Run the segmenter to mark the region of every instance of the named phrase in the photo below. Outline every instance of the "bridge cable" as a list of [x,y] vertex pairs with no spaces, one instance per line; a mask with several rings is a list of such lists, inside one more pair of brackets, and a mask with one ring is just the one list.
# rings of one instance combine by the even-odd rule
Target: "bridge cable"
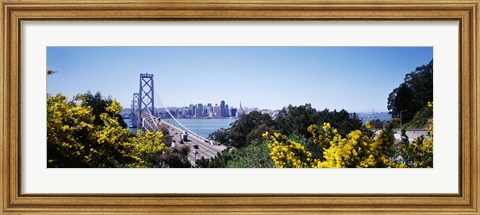
[[172,115],[168,109],[163,103],[160,98],[157,91],[156,90],[154,86],[154,89],[155,95],[160,104],[160,106],[164,106],[163,107],[173,120],[184,129],[189,132],[201,139],[208,140],[210,139],[208,139],[203,137],[197,134],[186,127],[181,123]]
[[152,121],[152,122],[156,128],[156,129],[160,131],[160,129],[157,124],[155,118],[152,117],[152,113],[150,109],[147,108],[147,110],[150,112],[148,114],[150,118]]
[[[142,121],[148,124],[148,127],[149,125],[152,129],[154,126],[152,126],[150,122],[146,120],[144,121]],[[155,128],[156,126],[158,131],[159,130],[158,126],[155,125],[154,121],[155,123],[154,119],[153,122],[155,126]],[[139,113],[139,115],[135,114],[139,119],[142,118],[138,116],[142,114]],[[148,115],[152,118],[150,114]]]

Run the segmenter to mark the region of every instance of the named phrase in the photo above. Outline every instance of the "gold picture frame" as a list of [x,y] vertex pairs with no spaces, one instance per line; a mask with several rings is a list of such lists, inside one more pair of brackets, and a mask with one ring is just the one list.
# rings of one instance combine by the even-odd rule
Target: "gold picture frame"
[[[1,0],[1,32],[2,43],[0,63],[1,67],[0,86],[2,90],[0,95],[1,165],[2,170],[1,191],[1,214],[28,214],[32,213],[59,214],[112,214],[125,213],[129,214],[216,213],[224,214],[305,213],[365,213],[456,214],[479,214],[479,151],[478,147],[479,139],[478,115],[479,103],[479,79],[478,72],[479,58],[477,54],[479,37],[479,1],[434,0],[430,1],[412,0],[382,0],[378,1],[362,0],[319,1],[303,0],[249,0],[241,1],[231,0],[181,1],[145,0],[74,0],[70,1],[52,0]],[[94,22],[123,21],[161,21],[159,20],[182,21],[324,21],[332,22],[355,21],[389,22],[404,21],[455,21],[459,23],[459,36],[460,110],[460,129],[459,193],[450,195],[436,194],[287,194],[170,194],[166,195],[146,194],[49,194],[27,195],[21,193],[20,131],[21,71],[21,23],[27,21],[90,21]]]

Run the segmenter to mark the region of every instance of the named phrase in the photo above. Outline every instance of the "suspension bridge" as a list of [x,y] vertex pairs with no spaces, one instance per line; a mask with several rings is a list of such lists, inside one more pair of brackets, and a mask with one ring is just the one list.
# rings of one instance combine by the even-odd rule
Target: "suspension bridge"
[[168,130],[169,135],[172,137],[172,147],[180,147],[181,145],[185,145],[190,148],[190,152],[188,158],[192,165],[195,165],[196,160],[202,157],[209,159],[216,156],[218,152],[220,152],[226,149],[226,147],[214,141],[201,136],[192,131],[180,123],[170,112],[165,105],[162,105],[170,116],[178,125],[174,125],[163,120],[154,114],[155,112],[154,99],[154,95],[157,95],[157,101],[161,101],[156,92],[154,86],[154,74],[140,74],[139,87],[139,91],[134,93],[133,94],[130,117],[132,127],[146,131],[155,131]]

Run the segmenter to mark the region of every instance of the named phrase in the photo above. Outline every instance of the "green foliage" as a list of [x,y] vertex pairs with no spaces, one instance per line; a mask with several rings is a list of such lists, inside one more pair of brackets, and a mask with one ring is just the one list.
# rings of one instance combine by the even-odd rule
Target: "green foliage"
[[169,149],[171,150],[156,157],[156,161],[160,166],[158,167],[167,168],[191,168],[191,165],[188,159],[188,153],[190,153],[190,147],[185,145],[181,145],[183,146],[174,147]]
[[231,156],[231,159],[227,163],[226,167],[229,168],[274,168],[275,166],[269,154],[269,150],[265,141],[259,141],[255,140],[254,142],[250,144],[246,147],[238,149],[233,149],[229,152]]
[[264,131],[269,130],[274,123],[272,119],[269,114],[262,114],[256,111],[241,116],[232,124],[231,128],[218,130],[210,135],[208,137],[223,144],[239,148],[242,147],[247,146],[250,140],[261,137],[261,132]]
[[346,110],[342,109],[342,110],[337,112],[336,110],[332,111],[326,109],[321,112],[319,112],[320,118],[321,119],[317,124],[317,125],[321,125],[326,122],[330,123],[331,125],[336,127],[338,130],[339,134],[344,135],[346,135],[351,131],[359,129],[363,126],[361,121],[356,114],[357,113],[349,114]]
[[273,129],[265,124],[261,124],[247,134],[246,139],[246,143],[252,144],[253,143],[257,143],[261,141],[258,141],[262,139],[262,137],[263,133],[268,132],[272,132],[273,130]]
[[[142,130],[138,130],[136,135],[134,136],[132,140],[134,148],[133,154],[137,155],[145,164],[146,166],[151,167],[155,167],[158,163],[156,157],[161,154],[169,148],[165,145],[162,140],[164,135],[160,132],[155,132],[147,131],[143,134]],[[127,129],[122,129],[125,130]]]
[[53,71],[52,69],[47,69],[47,75],[51,75],[55,73],[57,73],[57,71]]
[[275,120],[275,128],[280,132],[288,135],[293,133],[298,134],[304,136],[308,136],[309,132],[305,129],[310,125],[319,123],[321,121],[320,116],[316,110],[316,109],[312,108],[311,104],[304,104],[306,105],[296,106],[289,105],[288,107],[284,107],[279,113]]
[[404,128],[411,129],[413,129],[418,128],[423,129],[427,128],[429,123],[429,119],[432,119],[433,117],[433,109],[427,106],[424,106],[423,108],[415,113],[414,118],[404,125]]
[[168,129],[166,126],[160,126],[160,131],[163,135],[163,138],[162,136],[161,140],[167,147],[170,147],[172,142],[173,138]]
[[201,168],[225,168],[227,164],[227,163],[231,158],[231,156],[227,149],[221,152],[218,152],[216,156],[213,158],[207,159],[203,157],[202,157],[196,161],[196,167]]
[[314,143],[313,138],[307,138],[307,137],[296,134],[290,134],[287,138],[292,141],[298,143],[304,147],[304,149],[310,152],[312,158],[319,158],[323,157],[323,148],[319,145]]
[[89,91],[86,93],[76,95],[74,99],[77,100],[81,101],[81,105],[85,107],[90,107],[92,108],[92,112],[95,117],[94,122],[97,125],[102,125],[102,121],[99,116],[103,113],[109,113],[111,118],[112,117],[116,119],[123,128],[127,128],[126,124],[123,120],[120,114],[120,112],[116,113],[108,112],[106,110],[107,106],[111,105],[113,101],[110,97],[108,98],[104,98],[101,94],[100,92],[95,92],[97,93],[93,94]]
[[239,148],[238,149],[232,148],[229,150],[225,150],[219,153],[215,157],[208,159],[203,158],[198,159],[196,163],[197,167],[202,168],[274,168],[275,166],[269,154],[269,150],[265,141],[260,141],[256,140],[245,147]]
[[399,87],[394,89],[389,95],[388,100],[388,109],[392,117],[400,117],[400,112],[403,111],[402,116],[402,122],[408,122],[414,118],[416,112],[420,110],[427,105],[427,103],[433,101],[433,59],[429,64],[421,66],[416,68],[416,70],[406,75],[403,83]]
[[400,147],[399,151],[402,162],[408,167],[418,168],[419,167],[433,167],[433,135],[432,124],[433,120],[431,118],[428,122],[429,127],[428,128],[428,133],[426,137],[422,136],[410,142],[406,134],[405,130],[402,130],[402,139],[400,143]]
[[288,135],[293,134],[298,134],[307,137],[311,137],[311,133],[307,131],[308,126],[315,124],[319,126],[326,122],[330,123],[334,126],[339,128],[340,134],[344,135],[352,130],[359,129],[362,125],[361,121],[356,114],[350,115],[347,111],[343,110],[337,112],[336,110],[332,111],[325,109],[322,111],[318,111],[309,104],[298,106],[289,105],[288,107],[282,109],[275,120],[275,128],[280,132]]
[[[232,126],[229,130],[229,136],[231,139],[231,145],[234,147],[242,147],[246,146],[249,142],[247,142],[247,136],[252,132],[257,132],[254,130],[260,126],[269,127],[273,125],[273,121],[269,114],[262,114],[255,111],[248,114],[242,116],[234,122]],[[250,135],[251,136],[254,134]]]
[[385,123],[386,122],[379,119],[376,119],[370,122],[370,123],[372,127],[373,128],[378,129],[382,129],[384,127]]
[[231,140],[229,136],[229,129],[228,129],[221,128],[216,131],[209,134],[208,139],[213,140],[214,140],[225,145],[230,145],[231,141]]

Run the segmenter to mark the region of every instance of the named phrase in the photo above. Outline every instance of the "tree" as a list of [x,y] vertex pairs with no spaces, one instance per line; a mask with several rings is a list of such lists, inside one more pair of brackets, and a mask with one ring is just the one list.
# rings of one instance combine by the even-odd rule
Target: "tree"
[[[246,137],[246,143],[249,145],[253,143],[255,141],[260,142],[260,141],[262,138],[263,133],[268,132],[273,132],[273,129],[267,125],[265,124],[260,124],[254,129],[249,132]],[[256,144],[255,144],[253,145],[258,145]]]
[[275,166],[269,154],[269,150],[265,141],[254,140],[247,146],[240,148],[231,148],[231,149],[222,151],[221,153],[217,153],[217,156],[209,159],[202,158],[198,159],[196,163],[197,167],[204,168],[274,168]]
[[[138,130],[136,135],[133,138],[132,142],[134,146],[134,150],[133,153],[141,159],[147,167],[158,167],[159,165],[157,160],[157,156],[160,156],[163,152],[167,151],[168,147],[162,141],[163,137],[163,133],[159,132],[155,132],[147,131],[144,134],[142,130]],[[125,128],[123,130],[128,132]]]
[[227,151],[229,150],[223,150],[225,151],[218,152],[216,156],[213,158],[207,159],[203,157],[202,157],[196,161],[196,167],[201,168],[224,168],[226,167],[228,162],[231,158],[231,154]]
[[370,124],[371,124],[373,128],[378,129],[382,129],[384,127],[385,121],[383,121],[379,119],[376,119],[370,122]]
[[54,71],[50,69],[47,69],[47,75],[51,75],[55,73],[57,73],[57,71]]
[[362,125],[361,121],[356,114],[350,114],[344,110],[337,112],[336,110],[332,111],[325,109],[322,111],[318,111],[309,104],[297,106],[288,105],[289,106],[281,110],[275,120],[275,128],[281,133],[286,135],[297,134],[307,137],[311,137],[311,133],[307,131],[308,126],[315,124],[319,126],[326,122],[328,122],[339,129],[339,132],[343,135],[345,135],[352,130],[359,129]]
[[160,167],[167,168],[191,168],[191,165],[188,159],[188,155],[190,152],[190,147],[186,145],[182,146],[170,148],[171,150],[158,156],[157,156],[156,160],[160,165]]
[[254,111],[247,114],[240,116],[232,125],[229,129],[220,129],[208,136],[210,138],[223,144],[239,148],[246,146],[253,140],[257,138],[260,138],[259,129],[263,131],[269,129],[273,126],[274,122],[269,114],[262,114],[256,111]]
[[422,136],[410,142],[406,134],[405,130],[402,130],[402,138],[400,148],[400,155],[403,162],[408,167],[418,168],[419,167],[428,167],[432,168],[433,166],[433,119],[431,118],[428,122],[428,132],[426,137]]
[[[113,100],[109,97],[110,98],[104,98],[101,94],[100,92],[95,92],[97,93],[93,94],[89,91],[85,93],[76,95],[74,99],[76,100],[80,100],[81,101],[81,105],[85,107],[91,107],[93,115],[95,116],[94,123],[98,125],[102,125],[102,121],[100,118],[100,114],[105,113],[106,113],[106,109],[108,105],[112,104]],[[119,123],[123,128],[127,128],[127,126],[119,112],[114,114],[110,112],[110,116],[116,118]]]
[[229,129],[228,129],[221,128],[216,131],[209,134],[208,139],[214,140],[225,145],[230,145],[231,140],[229,136]]
[[310,125],[319,123],[321,121],[320,116],[316,110],[316,109],[312,108],[311,104],[304,104],[306,105],[294,106],[290,105],[287,107],[282,109],[279,113],[275,120],[275,128],[280,132],[287,135],[292,134],[298,134],[304,136],[308,136],[309,132],[305,129]]
[[326,122],[330,123],[333,127],[337,128],[337,130],[340,134],[344,136],[351,132],[351,131],[361,129],[362,125],[361,121],[356,114],[356,113],[351,114],[346,111],[347,110],[342,109],[342,110],[337,112],[336,110],[332,111],[325,109],[324,111],[320,112],[319,111],[320,117],[318,118],[322,119],[316,124],[319,126]]
[[95,116],[93,115],[91,107],[76,104],[77,101],[68,102],[66,97],[58,93],[56,96],[47,96],[47,151],[48,167],[142,167],[143,163],[140,158],[127,152],[134,150],[134,145],[130,143],[131,134],[126,129],[122,128],[116,119],[110,116],[120,111],[120,106],[118,102],[114,101],[105,109],[105,113],[100,114],[100,119],[103,126],[99,126],[94,123]]
[[116,116],[120,113],[121,107],[117,101],[113,100],[104,108],[104,112],[98,113],[98,121],[91,106],[85,104],[86,101],[78,97],[72,101],[67,101],[67,97],[60,94],[54,96],[47,95],[47,167],[69,167],[73,168],[90,167],[155,167],[154,157],[169,149],[161,140],[164,135],[160,132],[150,132],[133,134],[123,127]]
[[412,119],[408,123],[404,124],[403,128],[413,128],[428,129],[429,123],[430,125],[429,121],[433,118],[433,114],[432,103],[428,102],[427,106],[423,107],[418,111],[417,111]]
[[400,117],[400,112],[406,110],[402,114],[402,121],[407,122],[411,120],[415,116],[416,112],[425,107],[428,103],[433,101],[433,60],[427,64],[416,68],[415,71],[406,74],[405,78],[403,83],[401,84],[390,93],[388,99],[387,98],[388,104],[387,108],[392,117]]
[[231,155],[231,159],[228,160],[226,167],[229,168],[274,168],[275,166],[269,154],[269,150],[265,141],[254,140],[251,144],[243,148],[230,150],[229,153]]
[[[402,159],[407,167],[417,168],[424,167],[433,168],[433,135],[430,134],[426,137],[422,136],[414,140],[413,142],[409,143],[402,141],[401,150]],[[402,134],[402,138],[409,138]]]
[[392,117],[400,118],[400,114],[402,111],[402,122],[408,122],[414,117],[415,113],[419,108],[414,100],[413,92],[406,84],[402,84],[391,93],[390,93],[387,107],[390,111]]
[[270,155],[274,163],[277,168],[308,168],[314,166],[312,165],[318,161],[316,160],[312,159],[312,155],[309,151],[305,150],[305,147],[301,144],[291,140],[286,136],[279,133],[274,133],[271,136],[267,131],[264,135],[267,140],[268,146],[270,150]]
[[428,102],[432,102],[433,96],[433,60],[426,65],[421,66],[416,68],[415,72],[412,72],[406,75],[405,79],[405,83],[407,83],[414,93],[414,100],[417,106],[421,107],[425,106]]
[[81,142],[91,143],[95,142],[92,130],[93,132],[94,127],[93,122],[94,117],[91,114],[91,109],[75,105],[75,103],[67,102],[67,98],[62,95],[58,94],[55,96],[47,96],[47,153],[48,167],[91,167],[92,165],[88,158],[95,151],[91,151],[89,145],[83,144]]

